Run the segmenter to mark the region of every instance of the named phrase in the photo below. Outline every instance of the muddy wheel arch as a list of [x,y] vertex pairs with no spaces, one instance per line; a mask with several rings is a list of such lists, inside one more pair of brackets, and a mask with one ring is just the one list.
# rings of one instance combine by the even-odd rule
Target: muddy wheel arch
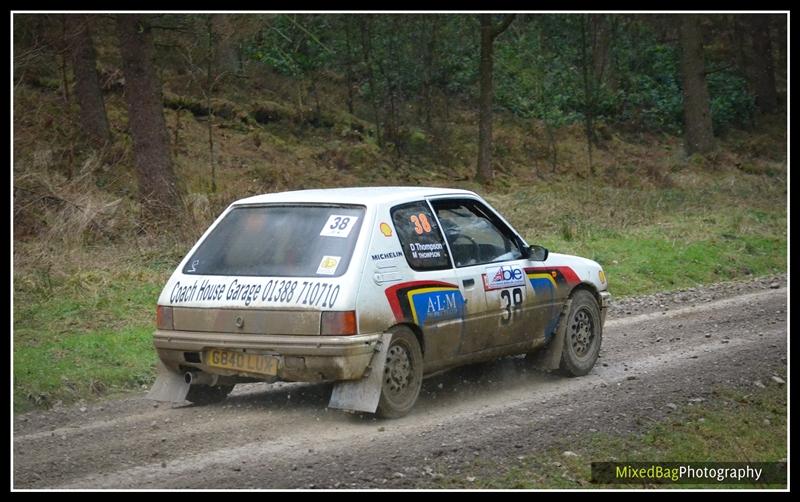
[[385,331],[388,332],[399,327],[404,327],[408,328],[413,332],[416,337],[420,347],[423,356],[425,355],[426,351],[425,337],[423,329],[415,323],[411,322],[400,322],[402,323],[397,323],[386,329]]

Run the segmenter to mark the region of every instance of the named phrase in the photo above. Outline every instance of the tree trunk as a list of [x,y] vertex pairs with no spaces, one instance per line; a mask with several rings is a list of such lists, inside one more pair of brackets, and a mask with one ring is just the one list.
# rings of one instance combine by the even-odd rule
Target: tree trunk
[[480,183],[490,183],[494,176],[493,167],[491,163],[492,133],[493,62],[493,43],[491,14],[480,14],[480,30],[481,36],[479,73],[480,77],[479,121],[478,163],[476,181]]
[[425,124],[429,131],[433,129],[432,115],[433,103],[432,91],[433,81],[433,74],[435,57],[435,53],[437,41],[438,17],[434,16],[431,21],[430,28],[430,34],[426,44],[423,60],[424,64],[423,91]]
[[546,121],[545,121],[544,125],[546,131],[551,152],[551,163],[552,173],[555,174],[557,167],[557,146],[555,136],[555,132],[553,126]]
[[81,15],[67,15],[70,35],[72,39],[72,59],[75,78],[75,94],[80,110],[80,118],[82,130],[96,147],[102,147],[111,140],[111,136],[101,89],[98,79],[96,68],[95,52],[91,37],[87,16]]
[[235,29],[231,23],[229,14],[212,14],[211,17],[212,30],[214,42],[214,66],[219,73],[233,74],[237,73],[239,60],[237,49],[235,42]]
[[354,79],[353,70],[354,62],[351,38],[352,38],[350,26],[350,18],[345,16],[344,19],[345,46],[346,50],[345,69],[347,93],[347,105],[348,113],[352,115],[354,114]]
[[493,45],[494,39],[507,29],[514,18],[513,14],[507,15],[499,26],[494,26],[490,14],[479,14],[481,39],[479,72],[480,76],[479,123],[478,164],[477,168],[476,181],[480,183],[491,183],[494,177],[494,171],[491,163],[492,135],[493,70]]
[[601,14],[591,14],[590,19],[592,38],[592,56],[593,74],[595,82],[599,85],[605,83],[610,64],[610,52],[612,24],[612,20],[609,16]]
[[747,28],[742,15],[731,15],[730,30],[731,35],[730,42],[733,54],[739,73],[744,77],[748,84],[748,90],[754,92],[752,85],[751,66],[750,62],[752,58],[749,49],[747,42]]
[[752,76],[753,80],[753,87],[756,97],[756,104],[762,113],[772,113],[778,108],[778,98],[776,89],[774,64],[771,41],[769,15],[765,14],[756,14],[749,16],[750,31],[753,43],[754,57],[752,62],[753,68]]
[[[375,58],[375,63],[381,78],[385,84],[384,100],[384,114],[385,120],[384,135],[384,139],[394,144],[396,154],[399,143],[399,132],[401,126],[397,103],[398,83],[396,82],[392,71],[388,71],[386,63],[395,62],[399,60],[395,50],[398,44],[393,35],[386,35],[389,39],[388,44],[388,53],[386,58]],[[399,24],[399,17],[394,16],[389,33],[394,34],[398,33],[401,28]]]
[[595,142],[594,125],[594,65],[592,59],[594,47],[591,47],[591,52],[587,51],[587,35],[589,21],[586,14],[581,23],[581,60],[584,89],[584,125],[587,148],[589,173],[592,177],[595,173],[593,163],[593,146]]
[[61,41],[65,47],[63,50],[59,51],[60,59],[60,70],[62,82],[62,95],[66,109],[66,114],[69,115],[70,102],[70,98],[67,71],[67,53],[69,52],[66,48],[68,44],[67,35],[67,20],[65,15],[61,15]]
[[139,187],[139,198],[142,203],[145,220],[163,221],[176,215],[182,204],[170,153],[169,137],[164,118],[161,87],[153,62],[154,48],[151,30],[146,16],[139,14],[118,14],[116,18],[125,83],[125,96],[128,108],[129,126],[133,142],[134,157]]
[[688,156],[694,153],[708,153],[713,147],[713,132],[708,92],[705,74],[702,33],[698,15],[680,15],[681,70],[683,85],[683,105],[685,148]]
[[[753,73],[754,65],[750,63],[753,59],[752,48],[749,42],[748,31],[744,16],[735,14],[730,17],[730,38],[729,42],[738,73],[745,81],[747,86],[747,91],[752,95],[756,95],[754,84],[755,79]],[[750,129],[755,128],[755,114],[749,112],[748,117],[748,125]]]
[[379,147],[383,148],[384,144],[381,123],[381,118],[379,110],[378,101],[377,90],[375,86],[376,80],[374,76],[373,63],[371,57],[371,35],[370,30],[371,18],[366,15],[359,16],[363,60],[366,70],[366,74],[369,87],[374,120],[376,129],[376,139]]
[[216,194],[216,174],[214,158],[213,125],[214,114],[211,101],[213,90],[213,68],[212,64],[215,58],[215,45],[216,39],[214,31],[214,15],[207,17],[207,31],[208,39],[206,65],[206,87],[205,91],[206,103],[208,114],[207,130],[208,134],[209,154],[211,181],[211,192]]

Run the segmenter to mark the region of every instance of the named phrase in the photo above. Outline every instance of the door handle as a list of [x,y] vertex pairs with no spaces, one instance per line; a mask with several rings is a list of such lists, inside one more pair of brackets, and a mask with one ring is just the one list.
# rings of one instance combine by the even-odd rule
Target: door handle
[[466,279],[464,280],[463,281],[463,285],[466,287],[470,287],[474,286],[475,282],[475,280],[473,279]]

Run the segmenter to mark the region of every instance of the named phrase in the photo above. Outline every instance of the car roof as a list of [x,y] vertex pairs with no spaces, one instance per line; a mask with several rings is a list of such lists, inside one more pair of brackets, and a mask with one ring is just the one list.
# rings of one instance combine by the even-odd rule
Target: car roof
[[320,203],[355,203],[367,205],[400,202],[408,200],[415,200],[425,197],[445,195],[478,195],[471,191],[460,189],[428,187],[388,186],[364,187],[303,190],[257,195],[236,201],[235,205],[289,202]]

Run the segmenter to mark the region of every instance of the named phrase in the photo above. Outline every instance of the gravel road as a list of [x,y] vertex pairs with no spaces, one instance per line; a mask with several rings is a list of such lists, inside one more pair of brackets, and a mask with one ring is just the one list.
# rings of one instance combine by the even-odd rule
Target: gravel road
[[595,433],[622,433],[638,430],[644,419],[657,420],[710,397],[715,387],[752,388],[787,377],[787,298],[786,275],[620,300],[614,304],[607,319],[600,359],[589,376],[567,379],[536,370],[518,356],[449,371],[426,380],[414,411],[403,419],[383,420],[326,409],[330,384],[242,384],[221,404],[203,407],[156,405],[141,395],[14,416],[13,459],[14,488],[407,488],[435,486],[443,471],[456,472],[478,459],[487,463],[507,463],[549,447],[587,440]]

